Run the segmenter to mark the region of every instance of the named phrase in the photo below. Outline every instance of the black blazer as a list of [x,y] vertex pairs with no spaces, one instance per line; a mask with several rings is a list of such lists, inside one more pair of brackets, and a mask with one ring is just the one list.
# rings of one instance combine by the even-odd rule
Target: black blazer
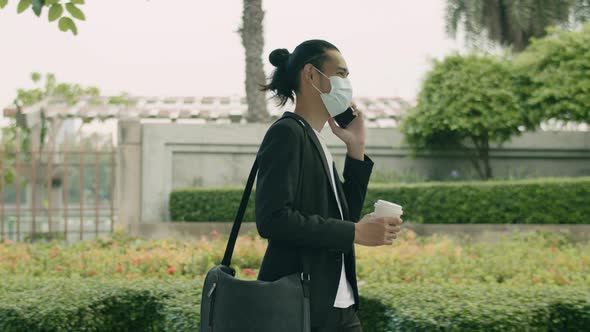
[[344,252],[346,275],[354,291],[355,309],[359,309],[359,300],[355,268],[354,235],[354,225],[359,219],[373,165],[372,159],[365,155],[363,161],[346,156],[343,174],[344,184],[340,180],[334,164],[334,175],[344,218],[340,220],[340,214],[330,181],[328,165],[321,145],[312,128],[304,118],[293,112],[284,112],[282,116],[292,119],[282,119],[269,128],[264,137],[257,155],[259,167],[257,178],[255,204],[256,226],[260,236],[269,240],[257,280],[273,281],[290,274],[302,271],[301,255],[305,252],[311,262],[310,305],[312,326],[319,326],[334,303],[341,274],[341,257]]

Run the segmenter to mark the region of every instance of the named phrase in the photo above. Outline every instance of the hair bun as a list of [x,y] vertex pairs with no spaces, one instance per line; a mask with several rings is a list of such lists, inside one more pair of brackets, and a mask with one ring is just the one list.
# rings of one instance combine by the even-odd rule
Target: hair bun
[[288,50],[283,48],[284,49],[276,49],[270,53],[269,58],[270,63],[276,67],[280,67],[284,65],[287,61],[290,55],[289,51]]

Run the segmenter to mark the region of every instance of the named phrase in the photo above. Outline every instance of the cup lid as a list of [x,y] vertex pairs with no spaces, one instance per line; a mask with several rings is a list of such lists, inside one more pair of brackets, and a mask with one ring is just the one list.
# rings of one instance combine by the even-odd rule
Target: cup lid
[[391,208],[402,210],[402,206],[399,205],[388,201],[383,200],[379,200],[373,205],[383,205],[387,206]]

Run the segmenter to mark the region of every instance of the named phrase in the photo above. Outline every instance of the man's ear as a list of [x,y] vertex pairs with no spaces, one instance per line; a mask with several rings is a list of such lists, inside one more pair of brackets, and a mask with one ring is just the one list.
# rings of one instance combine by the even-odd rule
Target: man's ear
[[313,72],[314,74],[313,65],[309,63],[304,66],[303,71],[304,80],[307,82],[309,82],[313,81]]

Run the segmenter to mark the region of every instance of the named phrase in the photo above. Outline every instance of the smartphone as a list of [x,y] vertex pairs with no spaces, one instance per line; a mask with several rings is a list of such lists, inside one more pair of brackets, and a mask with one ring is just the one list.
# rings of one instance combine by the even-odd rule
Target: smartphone
[[347,125],[357,117],[353,113],[354,110],[351,105],[351,107],[347,108],[344,112],[334,117],[335,120],[341,128],[346,128]]

